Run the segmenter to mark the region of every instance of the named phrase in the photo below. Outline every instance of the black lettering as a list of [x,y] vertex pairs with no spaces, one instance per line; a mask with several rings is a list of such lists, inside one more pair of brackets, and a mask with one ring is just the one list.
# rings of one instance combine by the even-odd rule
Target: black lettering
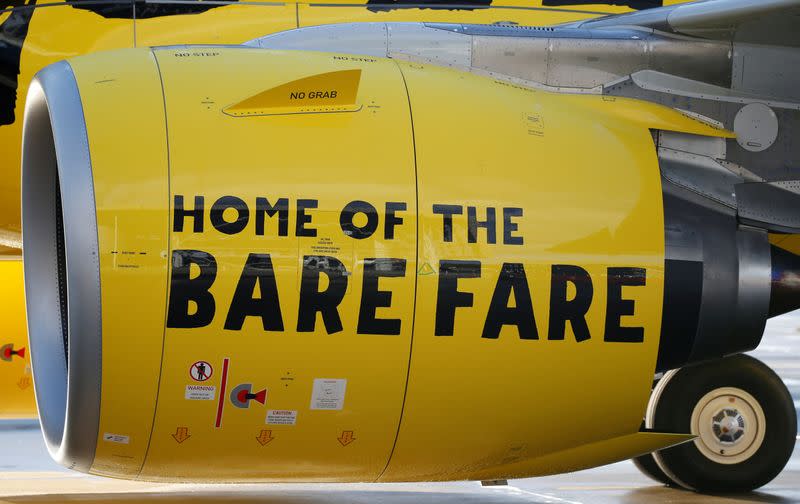
[[387,202],[385,206],[385,220],[384,233],[385,239],[394,239],[394,228],[403,223],[403,218],[395,215],[398,211],[405,211],[407,207],[406,203],[402,202]]
[[487,243],[492,244],[496,244],[496,209],[492,207],[486,208],[487,217],[485,221],[477,221],[476,207],[471,206],[467,207],[468,227],[468,243],[477,243],[477,232],[478,228],[485,228],[487,233]]
[[[339,332],[343,329],[338,309],[347,289],[348,279],[345,266],[336,258],[328,256],[314,256],[308,255],[304,257],[301,284],[297,328],[297,332],[311,332],[315,330],[317,312],[321,313],[326,330],[328,334]],[[320,273],[324,274],[328,277],[329,285],[325,291],[319,291]]]
[[401,330],[401,319],[376,319],[376,309],[380,307],[391,307],[392,292],[379,290],[379,278],[384,277],[404,277],[406,270],[406,260],[389,258],[366,258],[364,262],[364,273],[358,323],[357,334],[395,335],[399,335]]
[[[570,322],[576,341],[580,342],[590,339],[591,335],[585,317],[592,302],[593,292],[593,287],[590,275],[586,270],[577,266],[567,265],[553,265],[551,269],[550,312],[550,319],[548,333],[548,340],[563,340],[565,336],[566,322]],[[572,283],[576,290],[575,298],[567,300],[567,283]]]
[[265,234],[265,214],[270,217],[274,217],[277,212],[278,215],[278,236],[288,236],[289,206],[288,198],[279,198],[273,206],[267,198],[257,197],[256,201],[255,225],[257,237]]
[[632,9],[648,9],[663,6],[663,0],[594,0],[590,1],[586,0],[542,0],[542,6],[563,6],[595,4],[618,5],[624,5],[629,7]]
[[311,237],[317,236],[317,230],[312,228],[308,230],[305,226],[306,224],[311,222],[312,220],[311,216],[305,213],[306,209],[314,209],[318,207],[318,201],[311,199],[298,199],[297,205],[296,236]]
[[452,230],[453,224],[453,215],[461,215],[463,212],[463,207],[459,205],[455,205],[433,204],[433,213],[443,215],[443,240],[446,242],[452,242],[453,240]]
[[[230,235],[236,234],[240,232],[247,226],[249,219],[249,210],[246,203],[240,198],[233,196],[223,196],[216,200],[210,211],[210,220],[214,228],[220,232]],[[230,208],[236,210],[237,216],[235,220],[229,222],[224,219],[224,211]]]
[[414,8],[428,8],[439,5],[444,6],[449,10],[464,12],[478,11],[488,7],[492,4],[492,0],[448,0],[444,1],[428,0],[394,0],[390,2],[386,0],[367,0],[366,5],[367,9],[371,12],[386,12],[397,11],[402,12],[401,9]]
[[[226,330],[241,330],[247,316],[256,316],[262,318],[262,326],[265,331],[280,331],[284,330],[276,280],[270,254],[258,254],[252,253],[248,256],[231,302],[224,326]],[[259,298],[253,297],[257,284],[259,289]]]
[[[217,264],[213,255],[199,250],[174,250],[172,258],[172,267],[168,307],[167,328],[195,328],[207,326],[213,319],[215,312],[215,300],[209,290],[215,280],[217,271]],[[198,265],[200,272],[196,278],[190,278],[192,264]],[[194,302],[197,306],[196,313],[189,314],[190,302]]]
[[634,343],[641,343],[644,339],[644,327],[621,327],[621,317],[635,314],[634,300],[622,298],[622,286],[644,286],[646,282],[646,270],[642,268],[624,267],[610,267],[607,271],[607,307],[606,312],[604,341],[609,342]]
[[[107,19],[147,19],[170,16],[200,13],[219,7],[218,5],[195,5],[203,2],[197,2],[193,5],[169,4],[151,4],[140,6],[131,4],[127,2],[120,4],[110,4],[88,5],[84,0],[68,0],[65,2],[73,7],[71,8],[92,12]],[[136,12],[134,17],[133,13],[134,8]]]
[[203,233],[204,196],[194,196],[194,210],[188,210],[184,209],[184,197],[181,195],[175,195],[174,200],[173,227],[173,232],[183,232],[185,217],[193,217],[193,233]]
[[[524,266],[520,263],[503,263],[490,304],[482,335],[483,338],[498,339],[503,325],[516,325],[520,339],[538,339],[538,332],[536,327],[531,297]],[[510,308],[508,304],[513,291],[515,306]]]
[[523,209],[511,207],[512,208],[503,208],[503,235],[504,233],[503,243],[507,245],[523,245],[523,237],[517,236],[512,236],[512,233],[517,231],[518,227],[518,223],[512,222],[512,217],[519,217],[523,215]]
[[435,320],[435,336],[452,336],[454,331],[454,320],[457,307],[473,307],[473,294],[465,292],[458,291],[458,278],[479,278],[481,274],[481,261],[441,260],[439,264],[439,276]]
[[[379,218],[377,211],[374,206],[367,202],[359,200],[348,203],[340,213],[340,227],[345,234],[355,239],[362,239],[369,238],[377,230]],[[355,215],[363,212],[367,217],[367,223],[362,227],[356,226],[353,221]]]

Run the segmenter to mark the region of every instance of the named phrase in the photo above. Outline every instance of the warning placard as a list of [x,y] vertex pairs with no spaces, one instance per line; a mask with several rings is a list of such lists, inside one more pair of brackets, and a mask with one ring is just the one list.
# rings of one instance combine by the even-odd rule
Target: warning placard
[[192,385],[187,385],[185,389],[185,400],[214,400],[216,393],[216,386]]
[[275,425],[295,425],[297,417],[297,410],[268,410],[266,418],[266,424]]
[[341,410],[343,407],[347,381],[346,379],[314,379],[310,409],[315,410]]
[[196,381],[201,382],[208,380],[212,376],[213,372],[213,368],[209,362],[203,361],[197,361],[190,366],[189,372],[192,379]]
[[104,433],[103,438],[104,441],[109,442],[121,444],[129,444],[130,440],[129,436],[125,435],[116,434],[110,433]]

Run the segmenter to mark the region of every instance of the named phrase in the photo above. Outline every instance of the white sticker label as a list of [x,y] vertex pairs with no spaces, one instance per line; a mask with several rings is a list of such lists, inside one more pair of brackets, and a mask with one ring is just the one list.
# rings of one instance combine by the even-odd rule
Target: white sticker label
[[347,379],[314,379],[310,409],[315,410],[340,410],[343,408]]
[[109,433],[103,433],[103,439],[104,441],[122,444],[129,444],[130,440],[129,436],[122,435]]
[[185,400],[214,400],[215,398],[216,386],[192,385],[187,385],[185,391]]
[[275,425],[296,425],[297,411],[293,410],[267,410],[266,424]]

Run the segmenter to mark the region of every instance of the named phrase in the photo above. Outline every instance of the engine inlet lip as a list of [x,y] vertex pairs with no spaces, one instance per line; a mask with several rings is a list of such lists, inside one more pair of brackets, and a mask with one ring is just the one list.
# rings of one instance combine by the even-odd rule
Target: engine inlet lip
[[[60,464],[84,472],[91,468],[97,446],[100,410],[102,351],[101,298],[97,224],[92,170],[85,119],[77,82],[68,62],[59,62],[42,69],[31,82],[26,101],[22,148],[22,201],[23,261],[29,341],[37,404],[43,433],[50,454]],[[56,191],[59,187],[64,234],[59,236]],[[66,303],[67,320],[62,320],[62,303]],[[63,239],[62,253],[59,258],[59,239]]]

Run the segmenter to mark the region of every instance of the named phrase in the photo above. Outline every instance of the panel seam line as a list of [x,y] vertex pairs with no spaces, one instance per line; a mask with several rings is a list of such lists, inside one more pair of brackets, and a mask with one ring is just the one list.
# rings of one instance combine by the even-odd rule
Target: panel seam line
[[412,319],[411,335],[409,347],[409,355],[405,385],[397,429],[394,441],[385,466],[375,480],[376,483],[381,479],[388,469],[394,454],[397,444],[403,419],[409,384],[411,366],[413,351],[413,344],[415,332],[415,325],[417,309],[417,303],[419,256],[420,239],[419,234],[420,217],[419,204],[419,190],[418,167],[416,143],[416,137],[414,129],[413,114],[409,91],[405,76],[400,65],[397,61],[392,60],[398,70],[403,82],[408,105],[412,142],[412,150],[414,158],[415,198],[415,253],[414,276],[414,293]]
[[152,422],[147,444],[141,466],[136,476],[140,477],[148,458],[154,432],[160,394],[161,383],[163,379],[163,369],[165,350],[167,323],[167,309],[169,302],[171,263],[171,228],[170,224],[171,194],[171,161],[170,156],[169,133],[166,98],[163,76],[156,53],[151,48],[150,53],[153,58],[158,72],[162,95],[165,126],[166,158],[167,164],[167,257],[167,283],[165,297],[164,320],[164,327],[162,335],[162,343],[158,382]]

